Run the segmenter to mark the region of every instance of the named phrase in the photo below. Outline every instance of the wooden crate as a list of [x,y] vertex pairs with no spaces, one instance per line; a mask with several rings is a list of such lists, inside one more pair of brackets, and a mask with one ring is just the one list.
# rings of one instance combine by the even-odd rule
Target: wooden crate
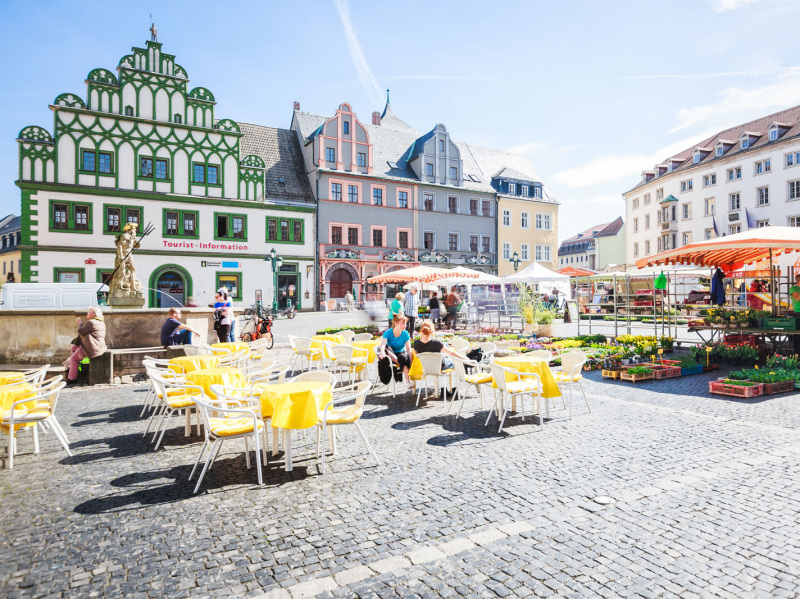
[[655,377],[653,371],[649,374],[632,374],[625,370],[620,375],[620,379],[629,381],[634,382],[645,380],[651,380]]
[[751,398],[763,395],[763,385],[759,384],[747,387],[738,385],[725,384],[725,379],[709,382],[709,392],[711,393],[743,398]]
[[620,378],[622,370],[618,370],[602,369],[602,378],[607,378],[616,379]]
[[681,370],[682,370],[680,366],[668,366],[665,367],[654,369],[654,375],[656,380],[660,380],[664,379],[680,377],[681,375]]

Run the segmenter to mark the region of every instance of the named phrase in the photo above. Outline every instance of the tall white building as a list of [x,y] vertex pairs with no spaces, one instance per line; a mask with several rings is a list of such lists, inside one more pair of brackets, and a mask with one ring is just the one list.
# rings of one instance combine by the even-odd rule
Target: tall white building
[[644,171],[640,182],[625,194],[627,231],[626,261],[630,264],[641,258],[696,241],[731,234],[766,225],[800,226],[800,105],[722,131]]

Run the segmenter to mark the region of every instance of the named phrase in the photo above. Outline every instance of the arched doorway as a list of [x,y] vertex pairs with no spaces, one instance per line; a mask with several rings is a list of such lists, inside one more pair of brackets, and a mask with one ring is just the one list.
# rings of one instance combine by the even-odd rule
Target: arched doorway
[[346,293],[353,289],[353,278],[350,272],[343,268],[339,268],[331,273],[330,282],[330,298],[344,298]]
[[168,264],[160,267],[151,274],[149,287],[150,295],[150,306],[154,308],[184,307],[192,295],[192,279],[188,272],[183,268],[177,265]]

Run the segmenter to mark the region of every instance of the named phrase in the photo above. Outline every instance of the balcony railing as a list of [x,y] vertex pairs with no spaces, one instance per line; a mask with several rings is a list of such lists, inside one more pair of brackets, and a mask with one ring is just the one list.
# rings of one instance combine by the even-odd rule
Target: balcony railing
[[495,252],[471,251],[465,249],[459,250],[441,250],[422,248],[406,248],[363,246],[339,244],[319,244],[320,255],[321,259],[332,260],[354,260],[370,262],[388,261],[393,262],[420,262],[434,264],[443,264],[452,263],[474,265],[497,265],[497,256]]

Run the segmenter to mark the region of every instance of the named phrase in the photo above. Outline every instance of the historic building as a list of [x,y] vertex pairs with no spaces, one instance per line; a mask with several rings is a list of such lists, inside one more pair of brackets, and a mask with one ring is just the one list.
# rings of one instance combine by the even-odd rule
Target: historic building
[[596,225],[565,240],[561,244],[558,251],[558,268],[573,267],[600,271],[610,265],[620,265],[625,264],[626,256],[626,228],[621,216],[613,221]]
[[630,190],[624,193],[627,229],[626,256],[629,264],[641,258],[696,241],[739,232],[767,225],[800,226],[800,105],[722,131],[644,171],[640,182]]
[[[302,112],[296,102],[291,126],[303,146],[307,173],[317,199],[318,282],[320,298],[332,305],[352,289],[359,300],[390,297],[396,290],[390,286],[376,287],[365,282],[371,276],[420,264],[464,265],[497,274],[497,218],[498,184],[494,176],[509,166],[533,173],[525,157],[453,141],[445,125],[440,123],[423,135],[394,115],[388,97],[383,113],[373,112],[370,124],[360,121],[348,103],[342,103],[332,117]],[[540,200],[558,208],[554,201],[539,196]],[[555,236],[556,220],[554,216],[550,222]]]
[[104,281],[114,268],[114,237],[128,222],[138,223],[140,235],[151,223],[153,229],[135,253],[139,279],[148,290],[148,307],[186,304],[190,296],[200,305],[213,301],[215,289],[227,285],[236,301],[252,304],[255,290],[263,290],[265,302],[273,298],[273,273],[264,258],[273,247],[284,259],[278,280],[280,302],[291,300],[301,308],[312,309],[317,301],[314,268],[314,197],[304,172],[301,149],[293,132],[217,118],[215,96],[205,87],[190,88],[187,72],[155,40],[121,58],[115,73],[100,67],[89,72],[85,99],[74,93],[61,93],[50,107],[54,114],[53,133],[40,126],[27,126],[19,133],[19,185],[22,196],[22,281]]
[[0,219],[0,262],[2,262],[2,278],[0,278],[0,282],[4,282],[9,279],[9,274],[13,276],[13,280],[21,282],[19,276],[21,264],[21,254],[20,250],[21,236],[21,221],[20,217],[12,214]]

